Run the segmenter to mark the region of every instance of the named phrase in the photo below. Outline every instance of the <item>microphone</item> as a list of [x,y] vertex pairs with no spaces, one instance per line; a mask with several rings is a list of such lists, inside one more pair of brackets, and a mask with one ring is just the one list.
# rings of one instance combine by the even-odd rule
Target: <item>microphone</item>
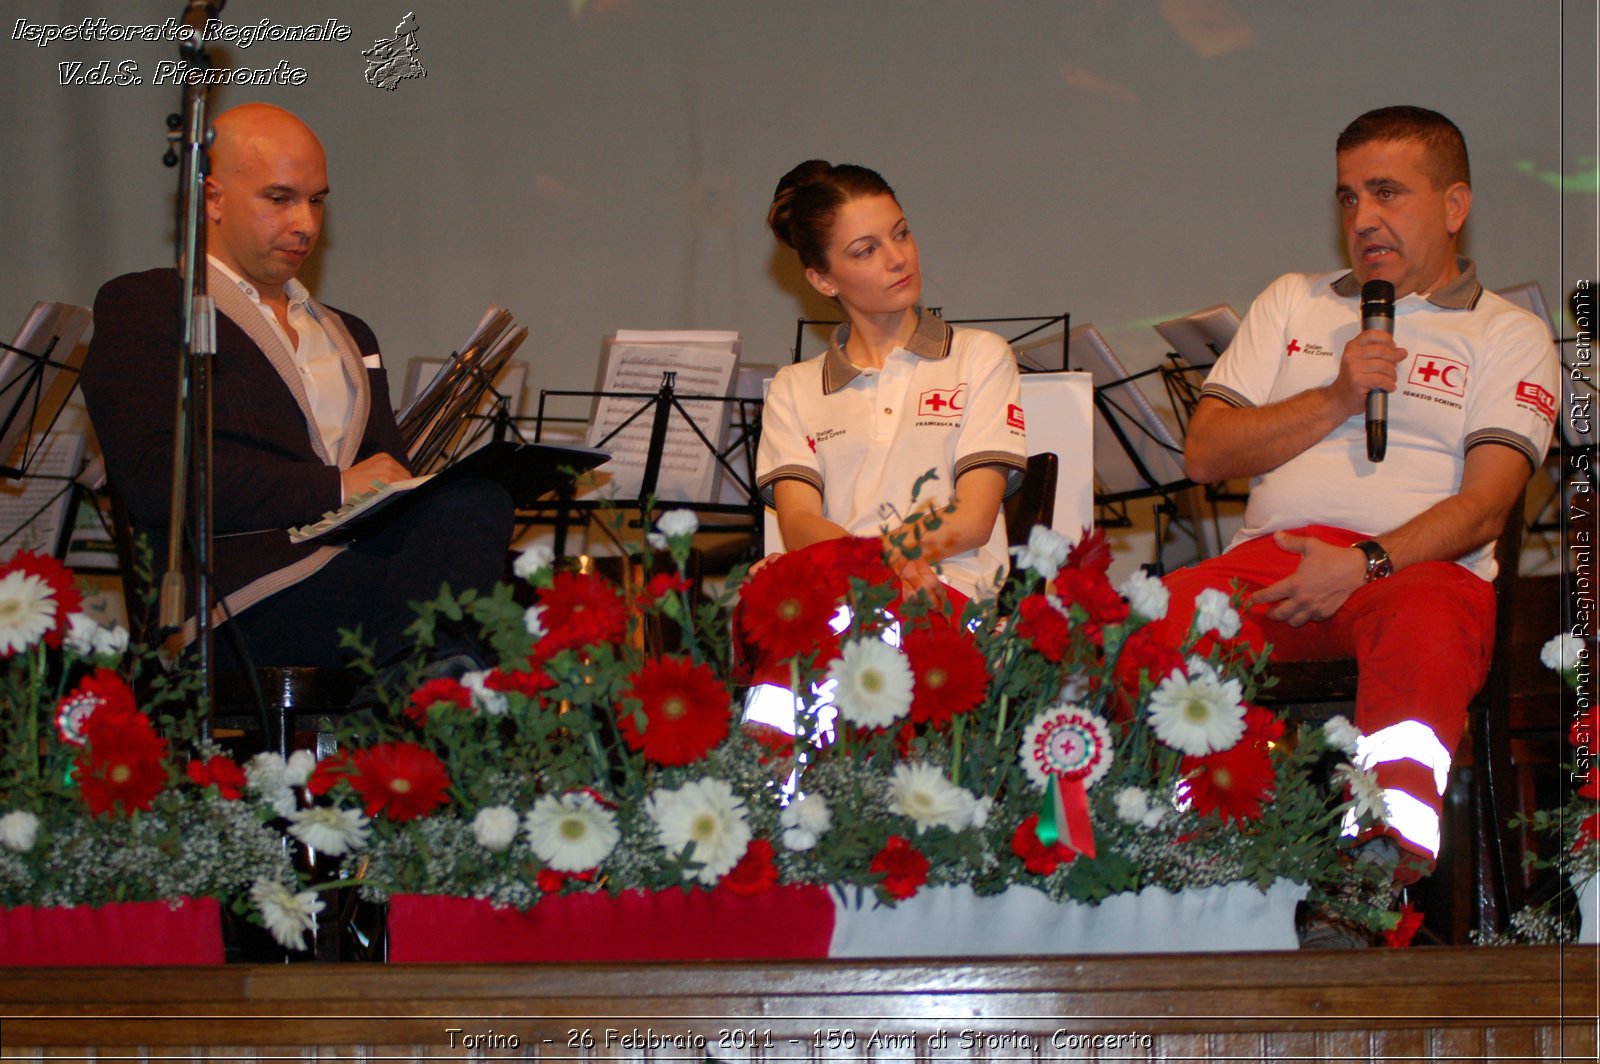
[[[1361,292],[1362,330],[1380,330],[1392,336],[1394,329],[1394,287],[1388,280],[1375,279],[1365,282]],[[1367,394],[1365,422],[1368,459],[1375,463],[1383,461],[1386,452],[1387,438],[1387,393],[1380,389],[1373,389]]]
[[187,60],[205,54],[204,33],[209,21],[219,16],[227,0],[185,0],[185,11],[181,20],[179,37],[180,55]]

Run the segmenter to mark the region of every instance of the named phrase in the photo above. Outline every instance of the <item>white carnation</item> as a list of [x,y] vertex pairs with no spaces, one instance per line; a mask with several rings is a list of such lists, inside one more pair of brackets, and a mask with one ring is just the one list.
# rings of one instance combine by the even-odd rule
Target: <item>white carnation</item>
[[1035,525],[1030,529],[1028,542],[1025,546],[1009,548],[1016,557],[1018,568],[1029,569],[1047,580],[1055,578],[1070,552],[1071,542],[1059,533],[1042,525]]
[[692,536],[698,531],[698,520],[695,513],[686,509],[675,509],[664,512],[657,521],[657,530],[666,537]]
[[1339,750],[1352,757],[1356,754],[1362,734],[1348,719],[1341,715],[1335,715],[1323,725],[1323,734],[1329,746]]
[[1162,580],[1139,569],[1134,571],[1116,588],[1128,602],[1132,611],[1151,621],[1160,620],[1166,616],[1170,600],[1170,592]]
[[527,632],[536,639],[544,637],[548,633],[543,623],[543,616],[545,608],[541,605],[534,605],[527,608],[524,613],[524,625]]
[[490,672],[479,670],[463,673],[458,681],[471,693],[473,703],[478,711],[488,716],[502,716],[508,712],[509,704],[505,693],[489,688],[485,683]]
[[831,812],[824,797],[820,794],[808,794],[794,799],[780,812],[780,825],[784,828],[782,840],[787,849],[799,851],[810,849],[831,826]]
[[529,580],[538,574],[552,567],[554,560],[554,553],[549,547],[542,544],[534,544],[520,551],[513,564],[513,573],[518,579]]
[[1131,786],[1122,789],[1115,796],[1115,806],[1117,817],[1128,823],[1140,823],[1150,811],[1148,796],[1141,788]]
[[17,853],[25,853],[31,851],[35,844],[40,821],[36,815],[29,811],[15,810],[0,817],[0,846]]
[[1199,593],[1195,600],[1194,626],[1197,636],[1213,631],[1225,639],[1231,639],[1239,633],[1241,621],[1237,611],[1232,607],[1229,594],[1219,589],[1207,588]]
[[493,852],[500,853],[508,849],[514,840],[521,824],[521,819],[514,809],[504,804],[481,809],[476,815],[472,824],[474,836],[480,845]]
[[1543,645],[1540,652],[1540,661],[1545,667],[1564,674],[1577,668],[1585,651],[1582,640],[1576,635],[1570,632],[1564,632],[1552,638]]

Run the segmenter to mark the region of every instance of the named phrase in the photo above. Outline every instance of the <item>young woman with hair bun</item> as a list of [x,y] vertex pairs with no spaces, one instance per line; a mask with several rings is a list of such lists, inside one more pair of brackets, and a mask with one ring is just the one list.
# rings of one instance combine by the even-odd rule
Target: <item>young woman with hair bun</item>
[[[923,591],[944,602],[947,587],[973,598],[992,597],[1008,563],[1000,505],[1003,494],[1020,483],[1026,456],[1017,367],[1008,343],[992,332],[952,327],[919,305],[922,279],[918,248],[893,190],[875,171],[812,159],[794,168],[778,183],[767,224],[782,243],[796,251],[811,286],[838,303],[845,317],[822,354],[779,370],[768,393],[757,465],[757,485],[776,511],[786,550],[847,536],[881,536],[907,595]],[[894,545],[901,540],[921,546],[910,559]]]

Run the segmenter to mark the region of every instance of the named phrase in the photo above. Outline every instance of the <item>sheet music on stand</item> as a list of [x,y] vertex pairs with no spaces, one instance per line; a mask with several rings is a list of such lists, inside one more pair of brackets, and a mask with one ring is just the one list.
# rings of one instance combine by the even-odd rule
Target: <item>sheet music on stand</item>
[[[740,335],[730,331],[662,331],[621,330],[606,339],[596,389],[587,445],[611,450],[613,457],[596,471],[610,479],[597,490],[603,498],[638,499],[649,460],[654,410],[664,373],[676,373],[674,391],[682,411],[670,410],[654,496],[657,500],[683,503],[708,502],[716,497],[717,455],[723,445],[724,413],[721,400],[730,395],[740,351]],[[699,434],[705,432],[716,450],[708,449]]]
[[76,501],[75,478],[83,465],[87,444],[85,434],[62,432],[39,436],[29,442],[30,458],[28,475],[20,480],[0,480],[0,562],[8,560],[20,549],[61,558],[73,525],[72,504]]
[[[19,477],[27,473],[35,457],[31,446],[19,446],[28,441],[43,442],[75,385],[80,359],[76,347],[92,318],[91,310],[75,304],[36,302],[9,345],[0,345],[0,463],[0,476]],[[72,375],[67,381],[60,380],[63,369]]]

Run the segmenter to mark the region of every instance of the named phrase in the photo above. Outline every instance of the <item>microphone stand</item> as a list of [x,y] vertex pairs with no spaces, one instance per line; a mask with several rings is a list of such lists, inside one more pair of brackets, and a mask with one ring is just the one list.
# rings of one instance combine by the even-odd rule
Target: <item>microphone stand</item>
[[[208,88],[201,77],[184,87],[184,114],[168,116],[169,137],[181,150],[177,256],[180,326],[178,390],[176,401],[167,562],[160,589],[159,626],[164,633],[182,628],[186,607],[192,600],[196,624],[196,665],[202,681],[202,738],[209,738],[214,691],[212,611],[215,593],[211,580],[212,500],[212,434],[210,377],[215,351],[215,303],[206,291],[204,184],[208,171]],[[191,68],[204,71],[211,63],[202,37],[197,34],[180,42],[180,55]],[[192,599],[184,592],[183,553],[187,511],[192,514],[195,585]],[[170,146],[165,159],[170,166],[180,161]]]

